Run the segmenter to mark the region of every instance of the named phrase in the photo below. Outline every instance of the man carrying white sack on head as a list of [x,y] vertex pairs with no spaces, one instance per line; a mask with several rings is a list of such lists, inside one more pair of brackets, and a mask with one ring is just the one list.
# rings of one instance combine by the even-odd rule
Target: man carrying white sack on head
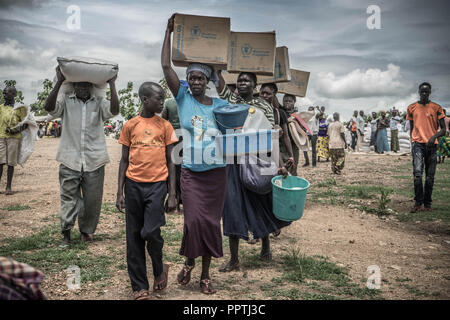
[[92,241],[99,219],[102,201],[105,166],[109,161],[103,127],[104,121],[113,117],[119,113],[119,102],[115,85],[116,75],[108,81],[111,94],[111,101],[92,95],[93,84],[89,82],[73,82],[74,92],[64,95],[63,99],[57,101],[58,93],[65,79],[58,65],[56,69],[57,81],[53,89],[46,100],[45,109],[54,118],[62,117],[62,130],[61,139],[56,159],[60,164],[59,172],[61,209],[61,223],[63,238],[62,246],[67,247],[70,243],[70,233],[77,217],[79,227],[83,241]]

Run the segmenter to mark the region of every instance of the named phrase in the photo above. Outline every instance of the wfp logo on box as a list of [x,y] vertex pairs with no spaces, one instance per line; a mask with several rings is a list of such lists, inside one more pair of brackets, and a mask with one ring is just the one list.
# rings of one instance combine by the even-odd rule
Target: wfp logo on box
[[210,39],[217,39],[217,34],[213,33],[206,33],[202,32],[200,28],[197,26],[193,26],[191,29],[191,34],[192,38],[197,39],[201,37],[201,38]]
[[248,56],[252,54],[253,50],[253,48],[247,43],[245,44],[241,47],[241,51],[244,56]]
[[200,37],[201,33],[201,31],[199,27],[197,26],[195,26],[191,28],[191,36],[194,38],[196,38]]

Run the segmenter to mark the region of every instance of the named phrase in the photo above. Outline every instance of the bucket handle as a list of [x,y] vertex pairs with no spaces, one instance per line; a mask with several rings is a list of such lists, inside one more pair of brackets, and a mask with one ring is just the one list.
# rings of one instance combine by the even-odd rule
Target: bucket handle
[[242,127],[244,126],[236,127],[229,127],[223,124],[219,121],[218,120],[215,115],[213,112],[213,114],[214,120],[218,123],[223,127],[226,129],[233,129],[235,130],[244,128]]

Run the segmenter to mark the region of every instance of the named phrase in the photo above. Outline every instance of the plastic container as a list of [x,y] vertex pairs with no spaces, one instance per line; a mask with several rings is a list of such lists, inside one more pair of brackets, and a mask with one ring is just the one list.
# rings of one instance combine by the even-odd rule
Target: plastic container
[[248,115],[243,125],[243,127],[242,131],[245,132],[255,131],[260,130],[271,130],[272,126],[262,111],[254,107],[250,107]]
[[273,212],[276,218],[285,221],[295,221],[300,219],[303,215],[304,208],[308,189],[310,184],[306,179],[295,176],[288,176],[284,180],[281,175],[273,178],[272,177],[273,202]]
[[217,107],[213,110],[216,122],[219,130],[225,135],[227,129],[237,129],[242,128],[247,117],[250,106],[245,104],[229,104],[229,105]]

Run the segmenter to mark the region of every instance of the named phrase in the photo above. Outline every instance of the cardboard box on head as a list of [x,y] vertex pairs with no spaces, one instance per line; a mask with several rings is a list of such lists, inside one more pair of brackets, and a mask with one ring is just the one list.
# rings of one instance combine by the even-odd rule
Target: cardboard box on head
[[231,33],[227,72],[229,73],[252,72],[257,75],[261,75],[274,76],[275,55],[276,41],[275,31],[269,32],[232,32]]
[[174,27],[172,45],[172,61],[174,65],[184,67],[195,62],[208,64],[218,69],[226,69],[228,58],[228,47],[230,36],[230,18],[229,18],[189,15],[176,13],[174,21]]
[[272,83],[289,82],[291,79],[290,65],[289,62],[288,48],[284,46],[278,47],[276,49],[275,61],[274,74],[272,77],[266,76],[259,76],[257,80],[259,84],[268,83]]
[[291,81],[278,84],[279,93],[289,94],[300,97],[305,97],[310,74],[311,73],[294,69],[291,69]]

